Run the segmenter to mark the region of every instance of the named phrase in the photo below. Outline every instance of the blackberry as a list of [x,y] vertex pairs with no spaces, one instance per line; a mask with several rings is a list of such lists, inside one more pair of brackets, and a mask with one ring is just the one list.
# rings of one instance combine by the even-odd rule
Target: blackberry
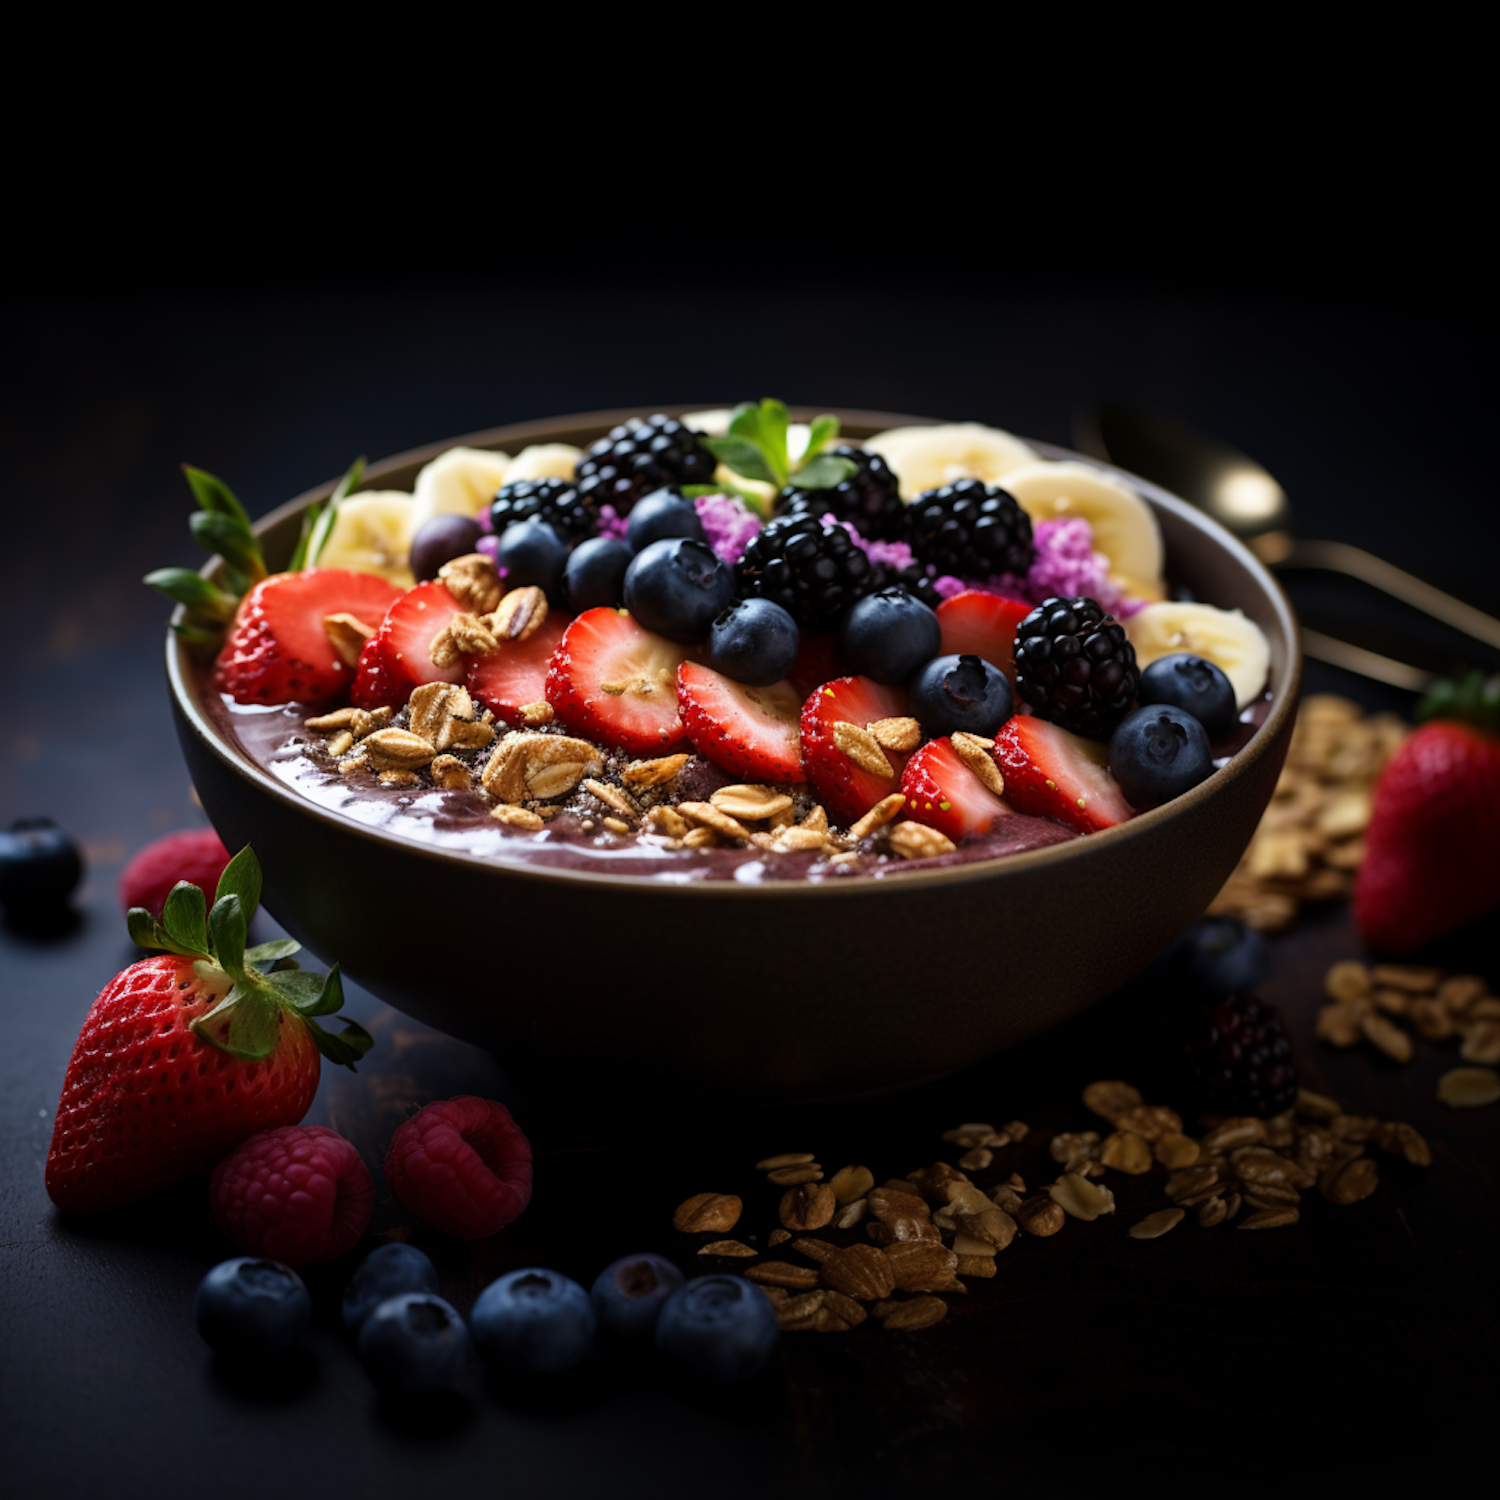
[[905,510],[905,538],[918,561],[935,566],[939,573],[980,581],[999,574],[1025,575],[1036,555],[1031,518],[1007,491],[970,478],[920,494]]
[[574,482],[557,478],[519,479],[500,488],[490,508],[491,529],[498,537],[509,526],[525,520],[538,519],[549,525],[571,545],[597,533],[597,508],[584,497]]
[[805,511],[774,518],[749,543],[736,569],[736,592],[740,598],[763,597],[784,607],[803,628],[818,631],[833,629],[849,606],[879,586],[878,571],[842,525],[826,525]]
[[621,515],[627,514],[637,500],[649,492],[666,486],[706,483],[712,479],[718,461],[699,440],[700,435],[677,419],[659,414],[646,419],[630,418],[590,446],[575,468],[575,481],[581,495],[596,509],[607,502]]
[[777,514],[808,512],[818,517],[830,512],[840,520],[853,525],[863,538],[893,541],[902,539],[906,507],[899,494],[897,476],[880,454],[849,445],[840,445],[828,451],[833,456],[848,459],[856,465],[856,471],[847,479],[830,488],[806,489],[791,485],[776,496],[775,507]]
[[1297,1069],[1280,1011],[1252,995],[1238,992],[1196,1009],[1188,1018],[1184,1054],[1188,1083],[1198,1109],[1205,1113],[1269,1117],[1291,1107],[1296,1100]]
[[934,611],[943,601],[943,597],[936,588],[934,579],[922,563],[913,562],[903,566],[884,564],[877,568],[878,579],[877,587],[902,587]]
[[1018,694],[1035,715],[1083,736],[1104,741],[1129,711],[1141,681],[1134,650],[1121,626],[1091,598],[1077,597],[1069,599],[1049,598],[1026,616],[1017,628],[1014,651]]

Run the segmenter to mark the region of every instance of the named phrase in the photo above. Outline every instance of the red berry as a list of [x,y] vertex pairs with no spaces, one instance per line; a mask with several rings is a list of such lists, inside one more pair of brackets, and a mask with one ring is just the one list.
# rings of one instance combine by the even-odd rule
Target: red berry
[[883,752],[893,770],[888,778],[859,767],[836,745],[835,728],[842,721],[863,729],[880,719],[906,716],[908,703],[904,689],[885,686],[863,676],[848,676],[822,684],[805,700],[800,719],[801,744],[807,778],[835,821],[850,825],[882,799],[896,791],[907,755],[890,749]]
[[939,831],[956,842],[972,834],[988,832],[1000,820],[1010,815],[1011,809],[961,760],[948,737],[930,741],[913,753],[902,774],[900,789],[906,799],[902,814]]
[[472,1096],[460,1096],[428,1105],[394,1133],[384,1164],[385,1179],[399,1202],[420,1219],[457,1238],[476,1239],[493,1235],[525,1210],[532,1193],[532,1153],[530,1143],[502,1104]]
[[785,682],[759,687],[743,685],[705,666],[686,661],[678,668],[677,689],[679,711],[694,749],[727,772],[755,781],[794,783],[806,780],[800,747],[799,716],[802,701]]
[[514,726],[522,722],[521,708],[545,700],[547,676],[552,657],[571,620],[561,611],[549,611],[541,626],[523,641],[504,644],[496,651],[472,661],[467,669],[466,686],[475,700],[492,711],[507,724]]
[[231,856],[214,829],[192,829],[167,834],[140,849],[126,865],[120,877],[118,891],[122,910],[143,906],[158,920],[167,896],[178,882],[187,881],[212,894]]
[[244,597],[214,667],[214,687],[241,703],[274,705],[293,701],[315,703],[346,695],[354,676],[332,644],[323,622],[330,615],[348,613],[373,630],[399,595],[399,590],[383,578],[350,570],[316,568],[294,573],[275,574],[259,582]]
[[552,656],[547,676],[546,696],[560,721],[598,742],[633,754],[660,755],[680,746],[687,736],[678,709],[676,682],[678,667],[691,655],[687,649],[642,628],[627,612],[599,606],[575,617]]
[[1004,673],[1013,690],[1016,684],[1014,649],[1016,627],[1030,612],[1032,605],[984,591],[968,590],[942,601],[936,611],[942,634],[941,655],[974,654],[991,663]]
[[1096,832],[1129,820],[1135,813],[1108,769],[1107,747],[1037,717],[1017,713],[997,733],[993,755],[1003,774],[1006,801],[1019,812],[1060,822],[1082,833]]
[[404,706],[413,688],[434,681],[457,683],[464,680],[466,664],[462,659],[443,669],[432,665],[431,643],[454,616],[465,611],[441,581],[424,582],[395,598],[361,652],[353,678],[351,698],[355,706],[367,709]]
[[210,1183],[210,1206],[216,1225],[247,1254],[275,1260],[294,1267],[331,1261],[356,1245],[374,1212],[375,1190],[370,1172],[351,1143],[327,1127],[286,1126],[255,1135],[217,1165]]

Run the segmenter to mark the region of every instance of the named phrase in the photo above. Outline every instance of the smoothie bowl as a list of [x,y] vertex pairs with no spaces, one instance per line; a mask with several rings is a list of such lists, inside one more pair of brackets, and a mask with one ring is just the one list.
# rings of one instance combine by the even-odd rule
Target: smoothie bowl
[[[1141,970],[1199,916],[1237,862],[1270,798],[1289,740],[1301,669],[1294,618],[1273,579],[1242,545],[1186,503],[1118,470],[997,432],[873,413],[838,412],[838,428],[764,404],[727,413],[605,413],[508,426],[381,462],[311,539],[325,548],[306,580],[352,565],[367,578],[325,616],[337,685],[256,694],[252,589],[224,648],[173,636],[167,666],[178,732],[203,807],[230,848],[253,842],[265,872],[264,904],[295,937],[403,1012],[496,1053],[509,1071],[547,1086],[789,1101],[894,1088],[961,1068],[1068,1018]],[[1228,669],[1231,703],[1159,784],[1144,717],[1183,715],[1150,660],[1199,650]],[[270,569],[291,561],[329,484],[287,503],[252,528]]]

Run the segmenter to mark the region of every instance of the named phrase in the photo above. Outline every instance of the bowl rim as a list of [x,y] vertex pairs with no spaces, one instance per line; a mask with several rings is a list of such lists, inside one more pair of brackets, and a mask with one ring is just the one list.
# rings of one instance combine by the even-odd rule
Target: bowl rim
[[[1151,503],[1206,534],[1240,563],[1270,603],[1274,620],[1287,644],[1287,681],[1273,689],[1267,717],[1229,763],[1180,797],[1116,826],[1034,850],[927,870],[841,876],[837,879],[745,881],[732,878],[700,880],[555,867],[436,846],[412,836],[369,825],[303,797],[226,740],[200,705],[191,650],[169,627],[166,645],[167,678],[177,711],[207,749],[231,771],[294,811],[348,834],[452,867],[465,866],[497,878],[537,881],[560,890],[585,888],[709,899],[750,900],[797,898],[819,900],[923,890],[975,881],[1021,879],[1034,869],[1150,836],[1153,830],[1245,775],[1278,738],[1300,697],[1303,665],[1299,625],[1289,601],[1271,572],[1247,547],[1205,513],[1154,483],[1117,466],[1041,440],[1021,438],[1041,459],[1076,462],[1125,480]],[[425,464],[456,446],[501,450],[510,445],[555,442],[588,430],[604,432],[630,418],[728,409],[734,403],[686,403],[611,409],[512,423],[409,449],[366,466],[360,489],[377,489],[382,477]],[[947,419],[846,408],[791,407],[792,420],[807,420],[827,410],[840,419],[841,430],[946,425]],[[331,479],[288,500],[252,523],[257,536],[332,494],[339,480]],[[223,563],[216,554],[198,571],[211,577]],[[171,618],[175,624],[184,613],[180,605]]]

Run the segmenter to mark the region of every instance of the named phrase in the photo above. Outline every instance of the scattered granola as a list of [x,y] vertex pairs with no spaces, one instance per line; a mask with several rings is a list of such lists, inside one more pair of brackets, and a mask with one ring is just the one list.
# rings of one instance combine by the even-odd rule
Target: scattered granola
[[1317,1039],[1339,1048],[1353,1047],[1363,1040],[1397,1063],[1409,1062],[1414,1052],[1412,1032],[1433,1043],[1458,1040],[1460,1054],[1465,1060],[1485,1064],[1500,1062],[1500,999],[1490,992],[1488,981],[1478,974],[1450,974],[1436,967],[1386,964],[1369,965],[1356,960],[1342,960],[1329,967],[1323,985],[1330,1002],[1320,1009],[1316,1023]]

